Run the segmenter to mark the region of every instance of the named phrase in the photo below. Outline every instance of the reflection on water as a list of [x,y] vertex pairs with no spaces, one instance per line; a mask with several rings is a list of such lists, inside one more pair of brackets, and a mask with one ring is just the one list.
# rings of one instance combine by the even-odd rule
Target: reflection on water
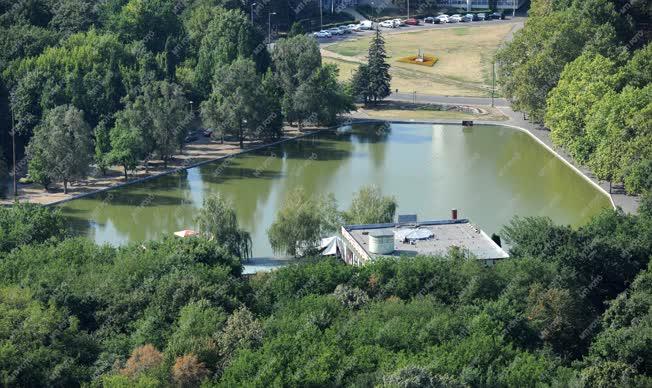
[[350,205],[352,194],[364,185],[375,184],[386,194],[396,196],[400,213],[417,213],[420,219],[447,219],[451,208],[460,208],[461,216],[469,218],[489,233],[496,232],[515,215],[547,215],[557,223],[579,225],[601,209],[609,206],[608,198],[526,134],[508,127],[478,126],[468,130],[456,125],[391,124],[391,128],[380,126],[356,126],[351,130],[316,135],[159,178],[66,203],[62,207],[77,231],[101,243],[121,244],[160,237],[181,229],[195,227],[194,219],[205,197],[212,192],[220,192],[234,201],[241,226],[252,234],[254,257],[273,257],[265,234],[285,196],[298,185],[313,193],[333,192],[342,209]]

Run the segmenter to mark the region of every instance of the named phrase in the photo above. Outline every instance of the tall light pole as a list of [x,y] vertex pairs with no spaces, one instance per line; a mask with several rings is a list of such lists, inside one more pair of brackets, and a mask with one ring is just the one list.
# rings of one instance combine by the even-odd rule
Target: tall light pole
[[515,16],[516,4],[516,0],[514,0],[512,1],[513,5],[513,11],[512,18],[516,17]]
[[407,0],[407,19],[411,18],[410,17],[410,4],[409,0]]
[[495,61],[496,60],[492,61],[492,87],[491,102],[491,106],[494,107],[494,103],[495,85]]
[[323,30],[323,7],[322,0],[319,0],[319,4],[320,20],[320,31]]
[[271,15],[276,15],[276,12],[268,12],[268,44],[271,43]]
[[250,7],[251,21],[252,25],[254,22],[254,18],[253,11],[254,5],[255,7],[257,3],[253,2],[255,3],[252,3]]
[[13,164],[13,187],[14,199],[17,203],[18,200],[17,183],[16,158],[15,135],[15,125],[14,112],[13,107],[11,107],[12,121],[12,142]]

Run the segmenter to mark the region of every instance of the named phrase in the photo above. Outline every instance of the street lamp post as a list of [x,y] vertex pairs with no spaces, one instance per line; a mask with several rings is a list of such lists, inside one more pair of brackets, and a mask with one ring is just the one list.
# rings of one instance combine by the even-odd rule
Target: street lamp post
[[269,12],[268,15],[268,44],[271,43],[271,15],[276,15],[276,12]]
[[17,203],[18,200],[17,183],[16,158],[15,135],[15,126],[14,111],[12,106],[11,110],[12,118],[12,143],[13,165],[13,187],[14,199]]
[[494,107],[495,86],[495,61],[492,61],[492,87],[491,102],[491,106]]
[[193,112],[193,103],[194,103],[193,101],[189,101],[190,111],[191,115]]
[[320,0],[319,3],[320,21],[320,31],[323,30],[323,7],[322,0]]
[[410,17],[410,4],[409,0],[407,0],[407,19],[411,18]]
[[255,7],[257,3],[253,2],[255,3],[252,3],[250,7],[251,21],[252,25],[254,22],[254,18],[253,11],[254,5]]

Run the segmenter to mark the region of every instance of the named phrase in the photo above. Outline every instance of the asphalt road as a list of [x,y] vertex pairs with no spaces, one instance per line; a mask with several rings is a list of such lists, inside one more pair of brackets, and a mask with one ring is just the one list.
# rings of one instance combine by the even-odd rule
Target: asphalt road
[[[386,99],[397,101],[403,101],[420,103],[446,104],[459,105],[476,105],[491,106],[491,98],[483,97],[444,96],[424,94],[420,93],[401,93],[399,90],[399,93],[393,93]],[[494,98],[494,106],[500,106],[509,107],[510,103],[504,98]]]

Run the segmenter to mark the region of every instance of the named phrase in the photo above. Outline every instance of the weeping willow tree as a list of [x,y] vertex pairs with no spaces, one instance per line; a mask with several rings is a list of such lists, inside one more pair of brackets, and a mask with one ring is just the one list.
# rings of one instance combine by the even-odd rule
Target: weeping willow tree
[[233,204],[218,193],[210,196],[205,199],[201,210],[196,220],[201,233],[215,240],[241,259],[247,259],[251,257],[252,253],[252,241],[249,233],[239,228]]

